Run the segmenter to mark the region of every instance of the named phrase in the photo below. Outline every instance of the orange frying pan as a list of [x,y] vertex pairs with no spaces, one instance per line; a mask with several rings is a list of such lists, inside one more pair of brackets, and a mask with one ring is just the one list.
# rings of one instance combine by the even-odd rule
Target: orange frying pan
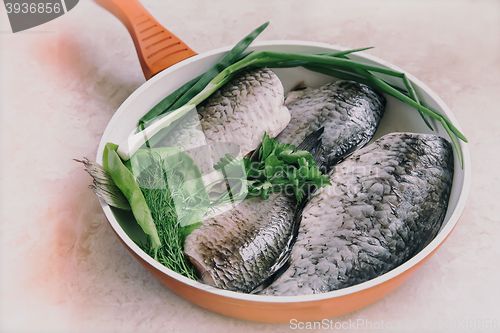
[[[111,226],[122,242],[141,263],[176,294],[202,307],[221,314],[242,319],[267,322],[287,322],[291,320],[316,320],[345,314],[359,309],[380,299],[400,285],[427,259],[433,254],[448,236],[458,221],[463,210],[470,185],[470,159],[468,147],[461,142],[464,156],[464,168],[455,167],[454,181],[447,214],[440,232],[424,249],[404,264],[374,279],[351,287],[322,294],[295,296],[272,296],[244,294],[215,288],[187,278],[163,266],[150,257],[137,246],[136,242],[142,236],[132,225],[127,215],[101,201],[102,208]],[[173,90],[210,68],[230,47],[226,47],[198,55],[157,21],[135,0],[96,0],[99,4],[111,12],[123,22],[132,36],[143,71],[147,81],[132,94],[119,108],[110,121],[103,135],[97,152],[96,161],[102,164],[102,152],[106,142],[120,142],[132,132],[139,118]],[[392,99],[375,137],[394,131],[429,132],[415,111],[403,104]],[[340,47],[322,43],[294,41],[269,41],[254,44],[253,49],[289,52],[318,53],[345,50]],[[275,70],[287,91],[303,81],[312,86],[324,83],[325,77],[299,68]],[[408,73],[422,101],[448,117],[454,124],[458,124],[453,114],[439,97],[424,84]],[[354,59],[400,71],[397,67],[367,54],[355,54]],[[456,156],[454,165],[459,165]]]

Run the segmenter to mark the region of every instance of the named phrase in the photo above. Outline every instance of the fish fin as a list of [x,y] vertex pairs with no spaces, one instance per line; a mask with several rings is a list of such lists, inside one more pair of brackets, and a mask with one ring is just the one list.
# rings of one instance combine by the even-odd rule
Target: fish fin
[[324,131],[324,127],[322,127],[317,130],[306,136],[302,142],[297,146],[297,149],[301,150],[305,150],[310,152],[314,152],[321,145],[321,141],[322,135]]
[[345,151],[343,155],[339,157],[332,158],[328,156],[324,158],[325,159],[321,161],[317,160],[316,161],[321,170],[327,173],[335,166],[337,165],[352,155],[353,153],[367,145],[374,138],[370,137],[367,137],[369,138],[365,138],[349,149],[349,150]]
[[287,105],[294,102],[299,99],[302,98],[305,93],[311,89],[307,87],[304,82],[300,82],[289,91],[285,98],[285,103],[283,104]]
[[202,260],[197,260],[195,255],[191,255],[187,252],[184,252],[184,255],[187,260],[188,261],[193,265],[197,273],[199,280],[206,284],[213,286],[217,286],[214,279],[213,278],[206,266],[204,265]]
[[265,280],[259,285],[250,292],[250,294],[259,294],[275,281],[278,277],[288,269],[290,265],[290,255],[291,251],[289,251],[289,253],[285,262],[283,262],[281,266],[275,271]]
[[304,81],[300,81],[299,83],[294,86],[291,90],[292,91],[297,91],[304,90],[308,87],[307,86]]
[[284,251],[282,256],[278,260],[271,268],[271,272],[270,276],[265,279],[262,283],[254,288],[249,294],[258,294],[265,289],[275,281],[282,273],[288,269],[290,265],[290,261],[291,253],[292,246],[295,240],[294,236],[294,240],[289,247]]
[[308,135],[297,147],[297,149],[309,151],[312,155],[314,160],[319,168],[323,173],[327,173],[328,169],[328,161],[325,160],[323,156],[322,135],[324,131],[324,127],[322,127]]
[[323,146],[320,145],[317,149],[315,149],[312,153],[313,158],[317,165],[319,169],[323,174],[327,174],[330,168],[330,166],[325,159],[323,155],[324,151]]

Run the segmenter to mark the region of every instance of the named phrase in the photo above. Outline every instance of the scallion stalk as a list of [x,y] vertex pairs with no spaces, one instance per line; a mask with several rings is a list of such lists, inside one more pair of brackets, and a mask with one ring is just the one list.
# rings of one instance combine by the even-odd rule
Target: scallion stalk
[[[267,25],[267,23],[258,28],[244,39],[224,57],[209,75],[203,76],[183,95],[172,105],[179,107],[169,114],[159,119],[141,131],[132,135],[126,143],[128,151],[122,148],[118,150],[121,157],[126,159],[148,140],[161,130],[169,126],[174,121],[182,117],[233,78],[236,73],[250,68],[273,67],[295,67],[302,66],[326,74],[341,78],[350,79],[368,84],[374,88],[395,98],[417,110],[427,125],[432,129],[427,117],[438,121],[449,135],[458,157],[461,165],[463,166],[463,156],[458,138],[467,143],[466,137],[451,122],[447,117],[421,103],[411,82],[404,73],[383,67],[372,65],[349,59],[346,55],[368,49],[366,48],[331,53],[315,54],[288,53],[265,51],[256,51],[231,64],[237,54],[241,55],[244,50]],[[375,75],[375,73],[396,77],[401,79],[407,91],[397,88]],[[228,64],[225,68],[221,66]]]
[[211,80],[225,68],[242,59],[245,51],[248,47],[262,32],[270,23],[266,22],[254,30],[242,39],[213,66],[208,71],[183,85],[161,101],[139,120],[139,126],[144,125],[149,121],[165,113],[181,107],[202,91]]

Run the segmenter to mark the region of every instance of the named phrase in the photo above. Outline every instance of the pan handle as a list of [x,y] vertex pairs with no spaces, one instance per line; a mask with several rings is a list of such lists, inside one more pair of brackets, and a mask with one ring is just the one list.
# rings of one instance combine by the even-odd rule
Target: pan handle
[[128,30],[133,40],[144,75],[148,79],[168,67],[196,54],[196,53],[177,37],[168,30],[163,27],[137,0],[96,0],[97,3],[109,11],[122,21]]

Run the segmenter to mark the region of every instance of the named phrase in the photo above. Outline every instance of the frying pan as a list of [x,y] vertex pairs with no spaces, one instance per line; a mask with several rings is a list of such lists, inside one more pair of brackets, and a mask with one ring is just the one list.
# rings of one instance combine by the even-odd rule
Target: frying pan
[[[292,319],[303,320],[315,320],[342,315],[359,309],[377,301],[398,287],[434,253],[449,235],[456,224],[463,210],[470,185],[470,159],[468,147],[461,142],[464,156],[464,165],[461,169],[456,156],[453,184],[447,214],[438,235],[420,252],[402,265],[376,278],[354,286],[321,294],[297,296],[271,296],[244,294],[215,288],[187,278],[165,267],[150,257],[136,245],[135,241],[143,241],[144,235],[126,212],[115,209],[100,201],[102,208],[111,226],[123,244],[142,265],[176,294],[203,308],[231,317],[262,322],[287,322]],[[142,68],[147,81],[128,97],[111,119],[104,132],[97,153],[96,161],[101,164],[104,145],[108,142],[122,142],[135,127],[138,119],[168,94],[186,82],[210,68],[230,47],[221,48],[198,55],[157,21],[135,0],[97,0],[97,2],[115,15],[124,23],[133,39]],[[394,131],[429,132],[416,111],[394,99],[387,97],[388,101],[385,114],[375,137]],[[298,41],[269,41],[255,43],[254,50],[313,53],[340,51],[346,48],[321,43]],[[317,86],[332,79],[300,68],[275,70],[287,91],[301,82],[311,86]],[[445,115],[459,128],[457,120],[442,100],[423,83],[408,74],[423,102]],[[401,69],[375,57],[361,53],[352,57],[356,60],[401,71]],[[447,136],[443,131],[437,131],[440,135]]]

